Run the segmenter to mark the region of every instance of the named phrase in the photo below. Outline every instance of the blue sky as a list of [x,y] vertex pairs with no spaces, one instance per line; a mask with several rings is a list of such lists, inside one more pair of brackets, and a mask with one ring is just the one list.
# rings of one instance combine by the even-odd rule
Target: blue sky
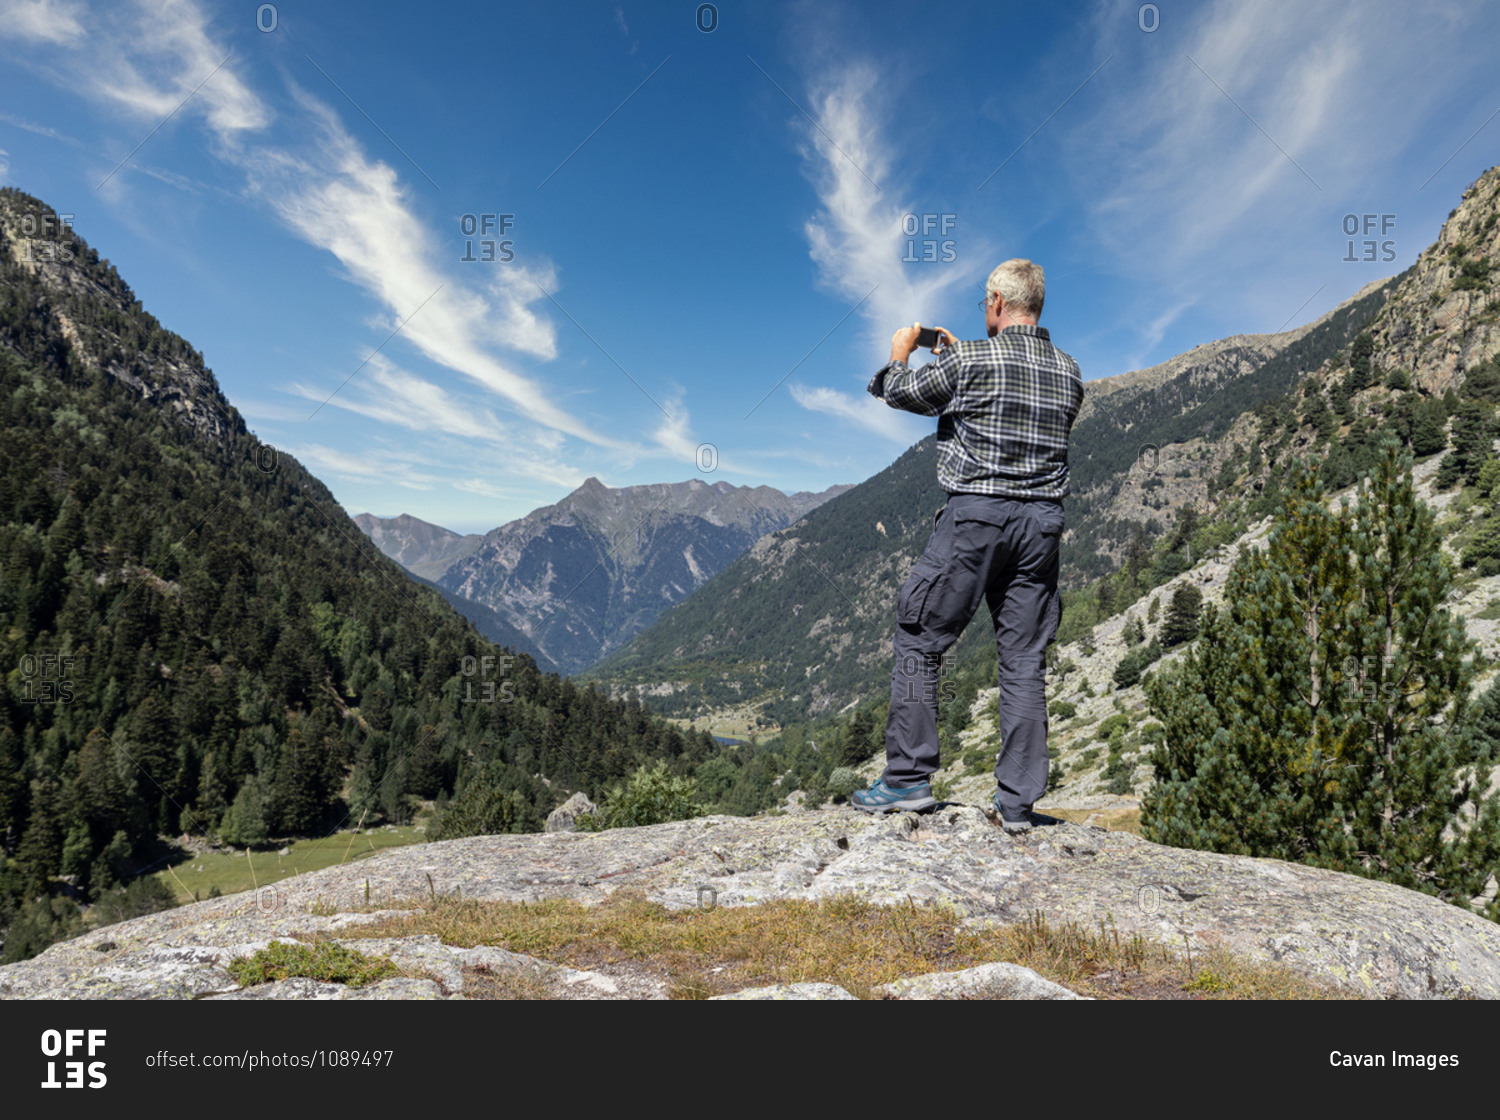
[[[592,474],[612,486],[700,478],[801,490],[866,479],[933,428],[933,421],[891,411],[863,393],[897,326],[920,320],[979,337],[983,278],[1001,259],[1029,256],[1048,271],[1045,325],[1092,379],[1139,368],[1216,338],[1301,324],[1415,260],[1470,182],[1500,159],[1499,5],[1305,2],[1011,5],[602,3],[562,5],[0,0],[0,181],[43,198],[119,269],[152,314],[196,345],[254,431],[322,477],[349,512],[411,513],[461,531],[483,531],[559,498]],[[1371,254],[1344,226],[1366,214],[1390,215]]]

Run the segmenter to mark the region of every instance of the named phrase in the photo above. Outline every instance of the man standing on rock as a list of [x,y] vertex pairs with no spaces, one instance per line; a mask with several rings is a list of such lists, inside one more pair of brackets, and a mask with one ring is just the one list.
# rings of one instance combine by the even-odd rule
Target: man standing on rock
[[854,806],[872,812],[933,806],[930,777],[939,768],[937,680],[940,661],[985,599],[994,624],[999,670],[999,722],[1003,747],[996,764],[995,807],[1008,833],[1032,828],[1031,808],[1046,789],[1048,772],[1045,650],[1055,636],[1060,617],[1059,554],[1068,484],[1068,440],[1083,399],[1082,373],[1073,358],[1053,346],[1047,330],[1037,325],[1044,301],[1044,271],[1030,260],[1012,259],[997,266],[986,282],[986,339],[966,342],[941,329],[935,360],[914,371],[906,363],[917,344],[920,324],[894,332],[890,362],[870,380],[868,391],[892,407],[938,418],[938,479],[950,498],[936,516],[931,540],[899,594],[884,775],[869,789],[852,795]]

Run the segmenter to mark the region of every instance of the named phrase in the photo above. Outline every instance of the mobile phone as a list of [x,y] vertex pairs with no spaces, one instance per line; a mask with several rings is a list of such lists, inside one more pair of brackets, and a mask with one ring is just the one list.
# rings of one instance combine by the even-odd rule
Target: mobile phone
[[921,327],[917,337],[916,344],[918,348],[934,349],[943,336],[937,328]]

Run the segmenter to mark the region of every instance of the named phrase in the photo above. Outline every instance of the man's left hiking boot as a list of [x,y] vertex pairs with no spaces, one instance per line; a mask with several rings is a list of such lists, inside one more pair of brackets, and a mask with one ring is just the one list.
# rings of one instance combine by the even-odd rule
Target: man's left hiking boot
[[928,808],[937,803],[932,795],[929,781],[913,787],[895,788],[888,786],[883,778],[878,780],[867,790],[857,791],[850,796],[850,803],[855,807],[866,812],[881,813],[892,810],[918,810]]
[[995,813],[1000,825],[1007,834],[1018,835],[1029,832],[1034,826],[1032,814],[1028,812],[1021,819],[1013,820],[1006,817],[1000,806],[998,789],[992,800]]

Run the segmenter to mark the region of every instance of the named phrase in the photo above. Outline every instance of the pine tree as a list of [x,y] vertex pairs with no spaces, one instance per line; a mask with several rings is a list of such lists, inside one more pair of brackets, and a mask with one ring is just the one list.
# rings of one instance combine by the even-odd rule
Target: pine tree
[[1435,477],[1438,488],[1445,489],[1457,482],[1472,483],[1477,481],[1481,466],[1493,453],[1494,425],[1490,415],[1490,405],[1472,400],[1461,404],[1454,418],[1452,433],[1452,449],[1444,458]]
[[451,839],[468,836],[498,834],[519,831],[524,800],[518,791],[505,788],[503,780],[504,767],[492,764],[473,775],[463,791],[445,806],[429,829],[429,840]]
[[867,710],[859,709],[852,717],[843,746],[843,752],[838,761],[840,765],[853,767],[860,765],[867,761],[876,750],[876,730],[873,718]]
[[1146,541],[1145,527],[1135,525],[1125,549],[1124,568],[1128,587],[1132,590],[1138,590],[1140,572],[1149,559],[1150,551]]
[[1425,456],[1443,450],[1448,443],[1444,427],[1446,416],[1442,403],[1438,401],[1424,401],[1416,406],[1410,436],[1411,449],[1416,456]]
[[1107,576],[1100,580],[1096,588],[1096,598],[1101,619],[1111,616],[1113,604],[1116,598],[1115,583],[1113,577]]
[[1203,597],[1201,591],[1191,584],[1184,584],[1174,592],[1160,635],[1160,640],[1165,647],[1170,648],[1192,639],[1197,636]]
[[253,775],[245,780],[220,826],[220,836],[225,843],[234,846],[253,847],[266,842],[269,833],[259,779]]
[[1147,684],[1148,697],[1165,733],[1152,757],[1158,780],[1143,802],[1143,833],[1154,841],[1217,851],[1294,860],[1387,880],[1467,905],[1500,857],[1500,799],[1487,793],[1490,752],[1482,737],[1467,732],[1474,645],[1443,605],[1452,579],[1430,510],[1414,495],[1410,456],[1387,443],[1379,469],[1361,485],[1356,508],[1328,511],[1314,470],[1298,469],[1267,549],[1242,553],[1226,584],[1225,607],[1205,609],[1201,641],[1184,656],[1179,672]]
[[1365,388],[1371,383],[1371,358],[1373,351],[1373,339],[1368,331],[1357,336],[1351,345],[1350,364],[1350,372],[1344,383],[1350,392],[1356,392]]

